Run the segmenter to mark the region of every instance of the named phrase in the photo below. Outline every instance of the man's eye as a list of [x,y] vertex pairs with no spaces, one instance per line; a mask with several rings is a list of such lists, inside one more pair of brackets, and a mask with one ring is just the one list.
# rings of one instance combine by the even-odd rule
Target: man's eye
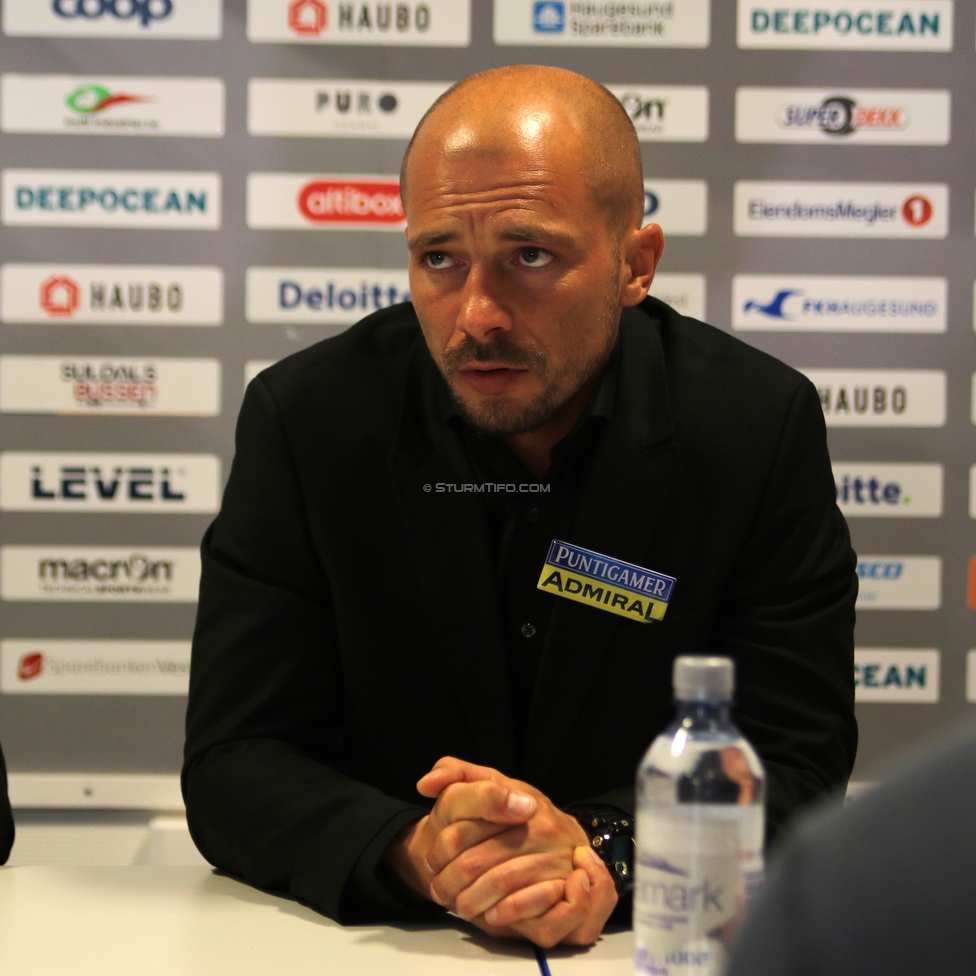
[[552,261],[554,256],[549,252],[543,249],[530,247],[521,249],[519,253],[519,263],[525,267],[539,268],[548,264]]
[[425,264],[430,268],[436,270],[443,269],[449,267],[451,262],[449,255],[444,252],[429,252],[424,257]]

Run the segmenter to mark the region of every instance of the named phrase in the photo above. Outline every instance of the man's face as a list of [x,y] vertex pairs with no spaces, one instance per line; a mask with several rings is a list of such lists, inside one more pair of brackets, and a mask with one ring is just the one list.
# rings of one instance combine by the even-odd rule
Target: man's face
[[451,157],[428,148],[434,139],[414,147],[409,164],[406,195],[411,294],[430,352],[471,423],[493,435],[510,435],[535,430],[551,419],[601,370],[612,348],[619,319],[622,277],[618,243],[608,231],[606,219],[581,177],[572,142],[538,139],[492,155],[473,152]]

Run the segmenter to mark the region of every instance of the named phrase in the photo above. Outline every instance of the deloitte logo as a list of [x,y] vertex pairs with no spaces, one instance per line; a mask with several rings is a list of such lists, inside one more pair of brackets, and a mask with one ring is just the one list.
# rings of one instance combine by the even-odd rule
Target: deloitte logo
[[152,101],[148,97],[123,93],[113,93],[102,85],[81,85],[70,93],[65,100],[66,106],[78,115],[86,116],[100,113],[115,105]]
[[135,20],[144,27],[150,27],[153,22],[166,20],[173,14],[174,8],[173,0],[53,0],[51,9],[55,16],[67,19],[80,18],[94,20],[107,16],[122,20]]
[[536,2],[533,6],[533,28],[536,32],[545,33],[562,33],[565,28],[565,5],[561,2]]

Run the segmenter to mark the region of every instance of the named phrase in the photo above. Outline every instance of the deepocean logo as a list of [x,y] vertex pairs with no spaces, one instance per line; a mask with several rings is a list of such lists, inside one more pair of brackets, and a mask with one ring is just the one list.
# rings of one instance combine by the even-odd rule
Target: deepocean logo
[[221,213],[221,176],[216,173],[16,169],[2,170],[2,224],[10,226],[89,227],[147,229],[212,230],[219,228]]
[[947,281],[943,278],[915,278],[801,275],[737,275],[733,278],[732,301],[732,329],[747,331],[921,333],[945,333],[947,318]]
[[847,517],[877,517],[882,518],[941,517],[943,508],[943,466],[939,464],[910,463],[899,464],[835,461],[832,466],[838,508]]
[[218,326],[223,322],[223,272],[220,268],[201,266],[86,265],[70,264],[56,265],[8,263],[0,266],[0,322],[11,324],[73,323],[99,325]]
[[262,229],[345,229],[402,231],[405,225],[405,217],[399,190],[398,176],[380,176],[250,173],[247,180],[247,226]]
[[470,0],[400,0],[396,2],[346,2],[341,0],[247,0],[247,36],[251,42],[341,44],[387,46],[462,47],[470,45]]
[[703,236],[707,228],[707,182],[699,180],[663,179],[644,179],[644,202],[643,225],[653,222],[659,224],[666,234],[674,236]]
[[11,36],[52,36],[174,39],[218,39],[222,32],[221,0],[3,0],[3,32]]
[[860,610],[877,609],[935,610],[941,607],[942,559],[934,556],[860,555],[857,562],[858,590],[856,608]]
[[734,189],[734,233],[739,236],[814,238],[902,238],[935,239],[946,238],[948,231],[948,187],[944,184],[864,183],[738,181]]
[[947,379],[944,370],[892,370],[806,369],[801,370],[817,388],[827,427],[943,427],[946,421]]
[[0,596],[5,601],[80,602],[135,602],[192,603],[197,601],[200,573],[200,556],[197,547],[151,547],[5,546],[0,549]]
[[409,139],[423,115],[438,97],[449,88],[449,83],[325,80],[318,81],[255,78],[248,84],[248,130],[251,135],[274,136],[314,136],[334,138],[394,138]]
[[771,3],[754,0],[738,0],[737,43],[740,48],[857,50],[864,51],[948,51],[952,49],[953,33],[953,0],[860,0],[856,3],[847,2],[787,3]]
[[190,641],[46,640],[0,640],[0,689],[4,694],[187,695],[189,682]]
[[285,324],[290,323],[347,326],[375,311],[410,300],[408,275],[406,271],[388,271],[372,268],[271,268],[254,267],[248,269],[246,281],[246,318],[252,323]]
[[564,45],[569,46],[702,48],[708,46],[710,38],[710,0],[633,0],[622,2],[567,0],[563,2],[532,0],[494,0],[494,41],[501,45]]
[[0,355],[0,413],[111,416],[163,416],[212,417],[219,415],[221,394],[221,365],[218,359],[158,357],[152,359],[108,357]]
[[940,653],[938,649],[916,648],[855,648],[854,661],[855,702],[878,702],[916,704],[938,703],[940,696]]
[[670,86],[608,85],[608,90],[617,97],[633,123],[640,141],[685,142],[704,142],[708,137],[709,92],[706,86]]
[[219,79],[162,78],[109,76],[101,77],[5,74],[0,77],[0,131],[14,133],[50,133],[74,135],[221,136],[224,130],[224,82]]
[[737,141],[743,143],[796,143],[830,145],[860,144],[883,145],[947,145],[950,137],[951,95],[947,90],[916,90],[874,89],[834,91],[821,89],[740,87],[736,93],[735,126]]
[[201,454],[108,454],[81,452],[0,452],[0,511],[94,512],[160,514],[213,513],[218,510],[220,489],[220,461],[216,456]]

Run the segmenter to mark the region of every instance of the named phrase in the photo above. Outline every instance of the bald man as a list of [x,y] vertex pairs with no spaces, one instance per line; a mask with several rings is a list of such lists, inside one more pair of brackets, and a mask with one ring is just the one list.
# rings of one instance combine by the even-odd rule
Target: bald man
[[236,455],[220,513],[206,534],[188,713],[184,790],[192,836],[211,862],[260,886],[291,893],[344,922],[457,914],[491,934],[548,945],[591,943],[627,889],[635,765],[672,714],[670,671],[676,653],[716,650],[736,658],[739,722],[767,764],[769,824],[775,832],[803,805],[846,781],[855,752],[852,637],[856,562],[835,496],[819,399],[813,385],[785,365],[647,296],[664,247],[660,227],[642,227],[641,151],[628,117],[607,90],[569,71],[525,66],[477,74],[452,88],[426,114],[409,145],[401,173],[412,302],[380,311],[347,331],[272,366],[249,385],[240,414]]

